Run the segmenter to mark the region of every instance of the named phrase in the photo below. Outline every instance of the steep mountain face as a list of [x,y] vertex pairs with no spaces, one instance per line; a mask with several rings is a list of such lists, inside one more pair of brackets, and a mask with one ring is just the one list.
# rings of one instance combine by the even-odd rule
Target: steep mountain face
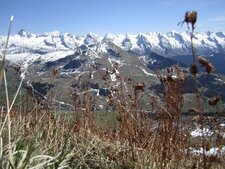
[[[57,31],[52,32],[48,33],[38,34],[34,34],[27,32],[24,30],[20,30],[17,34],[10,37],[8,53],[7,58],[11,61],[19,63],[33,63],[34,61],[41,60],[47,62],[56,60],[72,54],[80,47],[85,48],[91,48],[97,51],[106,51],[105,44],[110,42],[118,46],[126,51],[132,52],[138,55],[147,55],[151,52],[168,57],[180,55],[188,55],[191,53],[190,42],[190,35],[186,32],[177,32],[173,31],[165,34],[154,32],[136,35],[132,35],[128,34],[124,35],[116,35],[108,34],[103,37],[98,36],[90,33],[85,36],[77,36],[67,33],[63,34]],[[211,32],[207,32],[205,33],[195,33],[194,39],[194,43],[196,50],[196,54],[225,53],[225,32],[219,32],[215,33]],[[0,48],[3,49],[5,43],[6,37],[2,36],[0,38]]]

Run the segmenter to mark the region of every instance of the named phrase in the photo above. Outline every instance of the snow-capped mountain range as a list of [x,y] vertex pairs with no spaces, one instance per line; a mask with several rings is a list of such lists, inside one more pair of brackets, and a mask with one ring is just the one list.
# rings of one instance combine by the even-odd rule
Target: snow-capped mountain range
[[[48,33],[38,34],[29,33],[24,30],[20,30],[17,35],[11,35],[9,40],[9,44],[7,52],[7,59],[13,62],[22,63],[31,63],[37,60],[41,60],[45,62],[57,60],[64,57],[72,54],[81,47],[85,48],[89,48],[96,51],[97,53],[102,52],[106,52],[108,43],[112,43],[127,51],[130,51],[136,54],[141,55],[145,55],[152,52],[168,57],[179,55],[191,55],[190,40],[190,36],[188,32],[177,32],[173,31],[165,34],[161,33],[153,32],[135,35],[125,34],[127,35],[119,35],[107,34],[103,37],[90,33],[85,36],[76,36],[69,33],[65,33],[63,34],[58,31]],[[209,32],[201,32],[199,33],[195,33],[194,38],[194,45],[198,54],[221,53],[225,53],[225,32],[215,32],[217,33]],[[6,38],[6,36],[0,36],[0,50],[4,49]]]
[[[91,33],[84,36],[77,36],[67,33],[61,33],[58,31],[40,34],[34,34],[21,30],[15,35],[10,36],[6,59],[17,64],[7,64],[8,79],[13,79],[15,71],[22,73],[21,76],[24,80],[23,87],[27,90],[33,90],[29,93],[36,93],[30,97],[41,99],[44,106],[46,101],[48,90],[56,94],[54,95],[56,105],[61,107],[63,103],[71,105],[74,103],[71,99],[71,94],[75,91],[82,93],[84,89],[91,93],[96,100],[96,105],[102,105],[105,109],[108,105],[107,95],[114,93],[111,89],[118,88],[122,83],[126,92],[133,91],[133,85],[140,82],[146,84],[145,98],[154,95],[154,92],[162,91],[155,70],[159,70],[163,72],[165,68],[175,65],[179,65],[186,72],[189,64],[182,59],[192,60],[191,54],[190,35],[186,32],[170,32],[166,34],[153,32],[143,34],[133,35],[128,34],[124,35],[118,35],[108,34],[102,37]],[[197,54],[206,54],[215,68],[216,68],[225,75],[225,71],[224,67],[225,61],[225,32],[218,32],[216,33],[208,32],[206,33],[196,33],[194,39],[194,45]],[[225,101],[224,88],[220,87],[225,84],[218,75],[213,74],[208,83],[204,95],[208,97],[214,96],[213,91],[220,93],[220,97]],[[7,36],[0,36],[0,53],[4,50]],[[188,86],[185,93],[194,93],[196,88]],[[192,79],[188,79],[188,83],[192,84]],[[150,106],[146,104],[146,111]],[[184,58],[183,55],[190,55]]]

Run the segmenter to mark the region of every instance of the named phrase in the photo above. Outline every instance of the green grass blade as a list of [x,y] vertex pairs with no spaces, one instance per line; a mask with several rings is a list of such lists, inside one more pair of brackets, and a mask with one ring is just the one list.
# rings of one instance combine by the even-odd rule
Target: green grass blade
[[1,86],[3,74],[3,71],[5,67],[6,59],[6,53],[8,46],[9,38],[11,30],[11,28],[13,21],[14,17],[12,15],[10,21],[10,22],[8,30],[7,38],[5,48],[3,51],[2,60],[2,62],[0,66],[0,86]]

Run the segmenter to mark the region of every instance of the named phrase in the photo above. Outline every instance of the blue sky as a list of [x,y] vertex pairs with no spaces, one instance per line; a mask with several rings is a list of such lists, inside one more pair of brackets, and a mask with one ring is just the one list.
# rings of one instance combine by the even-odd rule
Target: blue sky
[[58,30],[62,32],[68,32],[77,35],[83,35],[90,32],[105,36],[106,33],[121,34],[129,33],[132,34],[151,32],[161,32],[165,33],[173,30],[180,31],[184,31],[187,29],[177,26],[177,23],[183,19],[184,13],[188,10],[197,10],[198,14],[197,31],[210,31],[214,32],[221,31],[225,31],[225,0],[0,0],[0,35],[6,34],[9,21],[11,15],[14,15],[14,21],[12,29],[12,33],[17,33],[21,28],[33,33],[40,33]]

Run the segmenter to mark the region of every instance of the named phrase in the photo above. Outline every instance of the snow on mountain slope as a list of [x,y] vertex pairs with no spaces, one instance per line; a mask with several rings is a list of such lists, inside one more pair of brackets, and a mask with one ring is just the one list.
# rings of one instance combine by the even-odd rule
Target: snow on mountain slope
[[[188,55],[191,53],[190,42],[190,35],[186,32],[176,32],[174,31],[164,34],[156,32],[151,32],[142,34],[134,35],[127,34],[125,35],[118,35],[108,34],[103,37],[90,33],[85,36],[77,36],[67,33],[62,34],[61,32],[57,31],[52,32],[48,33],[38,34],[29,33],[24,30],[20,30],[17,34],[10,37],[8,50],[7,51],[7,59],[13,62],[22,63],[27,63],[29,64],[37,60],[43,61],[44,62],[57,60],[58,59],[74,53],[79,47],[88,48],[97,52],[107,52],[107,43],[109,42],[113,43],[118,46],[127,51],[131,51],[139,55],[148,55],[150,51],[167,57],[179,55]],[[215,33],[211,32],[207,32],[205,33],[201,32],[199,33],[195,33],[194,40],[194,45],[196,49],[196,53],[200,54],[219,53],[225,53],[225,32],[219,32]],[[0,50],[4,49],[6,38],[5,36],[0,36]]]
[[[137,52],[139,51],[141,54],[145,54],[150,51],[158,54],[163,55],[168,57],[178,55],[187,55],[191,53],[190,42],[190,37],[189,33],[185,32],[177,32],[173,31],[166,34],[155,32],[151,32],[143,34],[135,35],[107,35],[106,34],[105,39],[107,39],[126,50],[127,46],[123,44],[124,40],[130,42],[130,46],[129,50]],[[205,33],[201,32],[199,33],[195,33],[194,39],[194,43],[197,53],[201,54],[208,53],[225,53],[225,32],[216,32],[218,33],[209,32]]]

